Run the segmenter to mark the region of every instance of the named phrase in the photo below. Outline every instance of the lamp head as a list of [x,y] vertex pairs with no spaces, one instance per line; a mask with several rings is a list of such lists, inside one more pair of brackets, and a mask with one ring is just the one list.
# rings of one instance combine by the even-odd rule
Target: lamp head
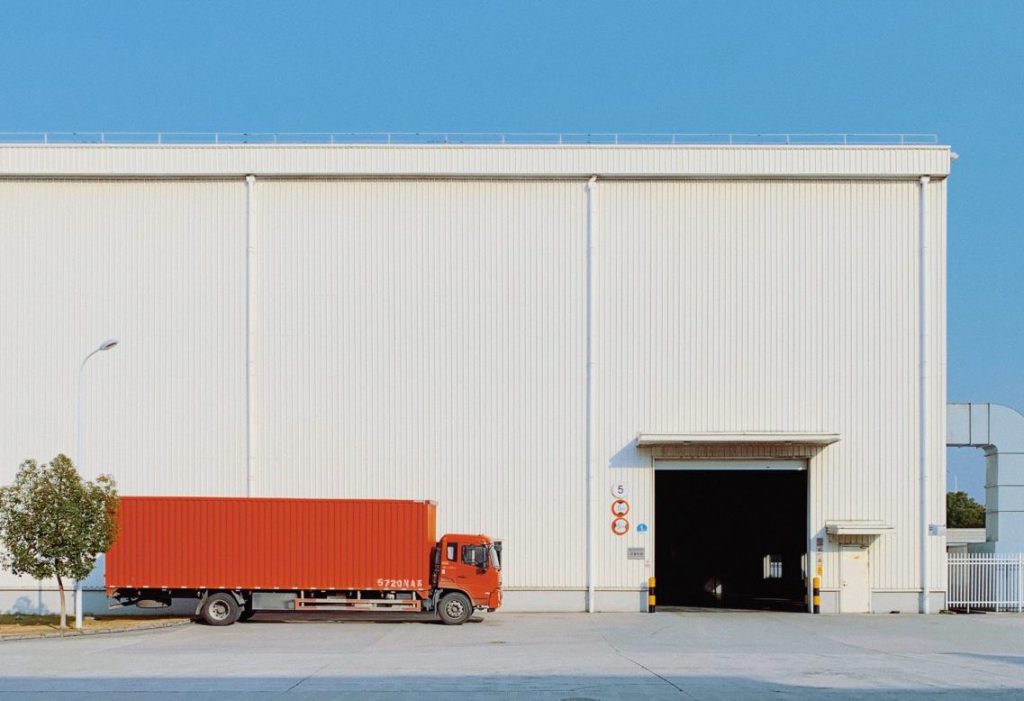
[[101,343],[97,350],[102,351],[108,350],[112,348],[118,344],[118,340],[111,338]]

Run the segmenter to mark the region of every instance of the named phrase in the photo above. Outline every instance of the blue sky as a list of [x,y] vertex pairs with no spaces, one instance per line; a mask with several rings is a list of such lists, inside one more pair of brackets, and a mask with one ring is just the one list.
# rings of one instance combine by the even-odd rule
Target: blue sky
[[[949,398],[962,401],[993,401],[1024,409],[1024,248],[1021,244],[1024,199],[1015,168],[1024,158],[1024,3],[1018,2],[559,2],[171,2],[54,2],[6,0],[0,8],[0,130],[251,131],[786,132],[935,132],[959,154],[949,185]],[[950,465],[960,487],[981,495],[981,460],[976,451],[951,451]]]

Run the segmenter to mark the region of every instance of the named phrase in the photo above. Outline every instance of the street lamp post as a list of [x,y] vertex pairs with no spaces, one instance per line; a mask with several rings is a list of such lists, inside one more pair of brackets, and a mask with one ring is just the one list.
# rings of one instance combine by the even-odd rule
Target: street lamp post
[[[118,344],[118,340],[112,338],[104,341],[84,358],[80,366],[78,378],[78,401],[76,425],[76,450],[74,461],[81,470],[82,466],[83,440],[84,394],[84,371],[86,363],[96,353],[109,350]],[[81,581],[77,581],[75,593],[75,629],[81,629],[83,624],[83,593]]]

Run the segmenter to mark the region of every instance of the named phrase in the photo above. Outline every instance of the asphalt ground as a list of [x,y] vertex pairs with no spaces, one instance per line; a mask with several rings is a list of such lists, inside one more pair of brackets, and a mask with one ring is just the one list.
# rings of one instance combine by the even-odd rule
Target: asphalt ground
[[667,611],[654,614],[493,614],[456,628],[415,619],[402,622],[295,620],[288,617],[257,617],[251,622],[217,629],[196,624],[114,635],[0,642],[0,699],[168,699],[197,698],[225,701],[281,697],[288,699],[528,699],[532,700],[757,699],[945,699],[1024,698],[1024,615],[934,615],[816,616],[793,613],[710,611]]

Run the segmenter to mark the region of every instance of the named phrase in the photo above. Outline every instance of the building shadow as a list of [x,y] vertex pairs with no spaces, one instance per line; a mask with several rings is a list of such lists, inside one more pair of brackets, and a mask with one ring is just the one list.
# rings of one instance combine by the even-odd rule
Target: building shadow
[[[257,676],[218,676],[170,676],[166,673],[112,677],[81,676],[55,678],[51,676],[8,676],[0,679],[0,698],[19,698],[23,696],[97,699],[122,698],[197,698],[226,701],[267,697],[290,699],[359,699],[363,701],[410,699],[429,701],[469,699],[518,699],[534,701],[606,701],[672,699],[757,699],[846,701],[856,699],[897,700],[1019,698],[1024,688],[1024,678],[1018,688],[867,688],[835,688],[774,683],[741,676],[662,676],[653,672],[630,675],[486,675],[466,673],[454,667],[449,674],[403,675],[398,668],[388,671],[383,664],[379,675],[288,674]],[[40,641],[34,644],[36,651],[53,641]]]

